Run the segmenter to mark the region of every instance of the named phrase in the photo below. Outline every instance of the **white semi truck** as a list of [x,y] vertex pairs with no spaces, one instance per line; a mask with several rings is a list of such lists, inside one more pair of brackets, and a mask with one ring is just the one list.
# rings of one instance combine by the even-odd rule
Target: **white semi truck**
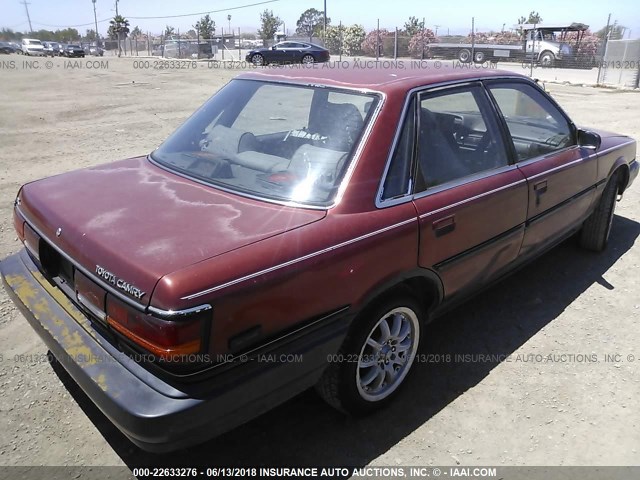
[[[568,25],[522,24],[523,40],[520,44],[455,43],[431,43],[428,47],[428,54],[434,57],[455,58],[464,63],[472,62],[481,63],[488,61],[493,62],[508,59],[533,62],[543,67],[551,67],[559,65],[570,65],[584,63],[578,57],[578,47],[589,25],[578,23],[573,23]],[[568,39],[569,32],[577,32],[574,38]]]

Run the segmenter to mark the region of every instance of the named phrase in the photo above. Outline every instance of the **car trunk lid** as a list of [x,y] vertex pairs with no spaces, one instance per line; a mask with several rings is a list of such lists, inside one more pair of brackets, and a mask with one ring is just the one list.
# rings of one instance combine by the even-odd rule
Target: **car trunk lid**
[[[163,276],[182,268],[319,220],[325,216],[325,211],[291,207],[243,197],[200,184],[165,170],[141,157],[46,178],[26,185],[22,188],[19,209],[28,221],[52,244],[103,283],[114,285],[129,298],[147,305],[156,282]],[[118,280],[125,288],[115,285]]]

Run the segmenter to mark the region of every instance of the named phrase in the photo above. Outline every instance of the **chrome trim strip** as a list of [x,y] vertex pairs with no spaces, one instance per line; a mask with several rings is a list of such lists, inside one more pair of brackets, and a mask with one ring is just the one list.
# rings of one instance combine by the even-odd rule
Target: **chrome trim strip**
[[530,165],[546,159],[553,156],[568,152],[573,149],[581,148],[576,145],[570,145],[570,146],[548,153],[543,154],[538,156],[532,157],[522,161],[516,161],[515,165],[522,167]]
[[633,144],[637,143],[636,142],[635,140],[631,140],[631,141],[608,148],[604,150],[594,153],[597,155],[601,155],[620,148],[623,147]]
[[[575,164],[597,157],[626,146],[635,143],[635,141],[631,141],[600,151],[596,151],[585,157],[580,158],[570,162],[539,173],[530,177],[526,177],[530,180],[541,177],[554,172],[570,167]],[[519,166],[525,166],[545,159],[552,155],[562,152],[562,150],[534,158],[533,158],[521,163],[516,164]],[[585,148],[579,146],[574,146],[572,147]]]
[[77,293],[77,299],[80,304],[89,311],[95,316],[102,321],[106,321],[106,313],[97,307],[90,303],[90,302],[82,293]]
[[544,171],[531,176],[528,176],[527,179],[531,180],[548,175],[561,170],[567,169],[576,164],[581,163],[594,157],[595,153],[586,157],[582,157],[578,159],[572,161]]
[[488,178],[511,171],[517,170],[517,165],[506,165],[501,167],[476,173],[459,179],[450,181],[443,184],[428,188],[420,193],[413,195],[412,199],[415,200],[434,194],[464,185]]
[[[28,225],[43,239],[62,256],[85,275],[93,281],[98,284],[109,293],[136,309],[146,313],[147,309],[155,314],[164,318],[171,318],[177,316],[182,316],[210,309],[212,307],[207,304],[183,310],[162,310],[151,306],[147,307],[132,300],[103,281],[92,272],[81,265],[56,245],[38,228],[31,223],[20,207],[15,207]],[[85,302],[80,302],[85,306]]]
[[527,182],[527,180],[523,178],[523,179],[497,188],[486,192],[481,193],[472,197],[467,198],[458,202],[440,208],[426,213],[419,216],[419,218],[422,219],[441,212],[467,203],[483,197]]
[[213,308],[210,304],[204,304],[198,306],[181,310],[164,310],[151,306],[148,307],[149,313],[155,316],[160,317],[166,319],[171,319],[176,317],[180,317],[187,316],[210,310]]
[[182,297],[181,300],[191,300],[237,284],[250,279],[264,275],[289,266],[315,257],[338,249],[366,239],[378,235],[407,224],[417,221],[415,217],[403,221],[395,224],[343,242],[309,254],[288,261],[233,280],[199,292]]

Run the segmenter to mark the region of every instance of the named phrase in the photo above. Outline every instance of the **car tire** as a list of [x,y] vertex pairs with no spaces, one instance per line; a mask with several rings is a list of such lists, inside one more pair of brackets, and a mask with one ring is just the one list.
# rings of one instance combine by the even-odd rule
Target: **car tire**
[[619,176],[618,172],[614,172],[606,186],[598,204],[592,213],[584,223],[579,233],[579,245],[583,248],[596,252],[601,252],[606,248],[610,235],[619,187]]
[[480,64],[484,62],[486,56],[484,52],[480,51],[474,53],[474,62]]
[[312,55],[308,54],[307,54],[302,57],[301,62],[303,64],[311,64],[315,63],[315,59]]
[[467,49],[463,49],[458,52],[458,60],[462,63],[469,63],[471,60],[471,52]]
[[331,406],[341,411],[357,416],[366,414],[383,407],[393,399],[407,378],[419,347],[424,317],[420,303],[410,295],[403,292],[376,303],[367,308],[358,316],[337,355],[331,357],[329,364],[315,388],[322,398]]
[[265,65],[265,61],[263,56],[260,54],[255,54],[251,57],[251,61],[254,66],[261,66]]
[[540,56],[539,61],[540,66],[544,68],[551,68],[554,66],[555,60],[554,54],[548,51],[544,51]]

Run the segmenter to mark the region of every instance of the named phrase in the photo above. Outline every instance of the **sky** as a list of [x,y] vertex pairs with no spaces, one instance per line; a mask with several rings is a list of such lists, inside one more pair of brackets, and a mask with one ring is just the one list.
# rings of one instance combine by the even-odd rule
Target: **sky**
[[[520,16],[527,16],[532,9],[538,11],[546,24],[580,22],[589,24],[593,32],[605,26],[609,12],[612,20],[628,28],[624,37],[640,38],[640,9],[636,0],[614,0],[609,2],[590,0],[537,0],[528,2],[503,0],[467,0],[428,2],[417,0],[370,1],[362,0],[326,0],[328,14],[332,23],[361,24],[368,30],[375,28],[379,18],[381,28],[402,28],[409,16],[425,18],[427,27],[433,29],[438,25],[438,33],[467,34],[471,29],[471,16],[475,17],[476,30],[480,32],[512,28]],[[259,14],[265,9],[270,9],[283,20],[289,34],[293,33],[301,13],[308,8],[323,10],[324,1],[310,0],[277,0],[255,5],[269,0],[219,0],[215,1],[181,0],[177,2],[160,2],[156,0],[120,0],[118,4],[119,13],[129,19],[131,28],[137,25],[144,32],[161,33],[168,24],[181,31],[189,30],[205,11],[233,9],[211,13],[219,32],[221,27],[227,30],[229,23],[226,16],[231,15],[231,28],[254,33],[259,26]],[[81,34],[94,27],[93,0],[27,0],[33,29],[55,29],[69,27],[77,28]],[[22,0],[3,0],[0,12],[0,26],[20,31],[28,31],[29,25]],[[99,33],[105,36],[109,19],[115,15],[115,0],[96,0],[96,7]],[[192,14],[198,15],[164,19],[134,18]]]

